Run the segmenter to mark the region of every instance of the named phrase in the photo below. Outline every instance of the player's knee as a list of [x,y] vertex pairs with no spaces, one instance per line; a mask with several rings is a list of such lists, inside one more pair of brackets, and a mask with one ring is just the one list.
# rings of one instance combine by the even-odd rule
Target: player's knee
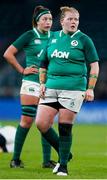
[[40,121],[38,120],[36,120],[36,125],[39,130],[42,131],[42,125]]
[[48,131],[47,130],[49,129],[49,124],[45,123],[40,120],[41,121],[37,120],[36,123],[36,125],[40,132],[44,133]]
[[31,117],[26,116],[22,116],[20,124],[23,128],[30,128],[32,124],[33,120],[33,118]]

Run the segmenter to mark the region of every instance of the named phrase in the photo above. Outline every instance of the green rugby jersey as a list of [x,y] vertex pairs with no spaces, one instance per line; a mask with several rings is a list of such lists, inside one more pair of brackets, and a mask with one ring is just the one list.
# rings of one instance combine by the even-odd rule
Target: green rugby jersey
[[63,30],[55,32],[53,37],[50,41],[48,45],[47,52],[42,53],[41,58],[42,61],[44,59],[43,64],[42,62],[41,67],[45,67],[46,62],[46,58],[48,62],[49,61],[47,78],[46,87],[54,89],[74,90],[80,90],[84,91],[86,90],[87,80],[87,63],[89,64],[94,62],[99,61],[99,58],[94,45],[92,41],[87,35],[83,33],[79,30],[72,34],[73,35],[68,34],[64,34]]
[[[32,65],[36,65],[39,69],[40,65],[40,61],[39,57],[43,50],[46,46],[50,37],[52,36],[52,32],[41,33],[35,28],[32,30],[28,31],[23,34],[14,42],[13,41],[13,46],[14,46],[19,50],[24,50],[26,57],[26,67],[28,67]],[[25,80],[33,81],[35,82],[39,82],[39,78],[38,74],[31,74],[29,75],[24,75],[23,78]]]

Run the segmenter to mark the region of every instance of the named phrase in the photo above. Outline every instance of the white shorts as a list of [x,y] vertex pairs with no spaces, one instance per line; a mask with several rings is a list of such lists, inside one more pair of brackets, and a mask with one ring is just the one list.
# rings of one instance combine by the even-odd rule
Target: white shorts
[[58,101],[61,105],[70,110],[74,112],[79,112],[83,102],[85,95],[85,91],[76,91],[64,90],[48,89],[47,87],[45,94],[45,98],[43,99],[41,98],[39,102],[40,104],[45,103],[57,102]]
[[32,81],[24,80],[22,82],[21,91],[20,89],[20,94],[30,95],[33,96],[40,97],[40,84]]

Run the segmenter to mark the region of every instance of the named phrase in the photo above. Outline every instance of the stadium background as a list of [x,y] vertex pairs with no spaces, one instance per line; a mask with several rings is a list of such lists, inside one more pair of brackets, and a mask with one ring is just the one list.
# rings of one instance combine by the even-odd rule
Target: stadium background
[[[77,118],[77,122],[88,123],[107,123],[107,118],[106,114],[107,110],[107,55],[107,21],[106,17],[107,11],[107,1],[103,0],[102,1],[92,0],[88,1],[84,0],[37,0],[0,0],[0,119],[5,120],[20,119],[20,112],[21,114],[20,106],[19,93],[21,82],[22,76],[14,70],[11,66],[7,64],[3,57],[3,54],[7,47],[20,35],[26,31],[32,28],[31,22],[32,18],[32,14],[35,6],[38,5],[43,5],[49,8],[52,12],[54,20],[52,30],[60,30],[59,19],[59,7],[62,6],[67,5],[76,7],[80,13],[80,22],[79,29],[91,37],[93,40],[97,49],[100,59],[100,73],[98,81],[95,90],[95,101],[92,103],[84,103],[84,104]],[[17,57],[22,64],[25,65],[24,62],[25,56],[23,52],[20,52]]]

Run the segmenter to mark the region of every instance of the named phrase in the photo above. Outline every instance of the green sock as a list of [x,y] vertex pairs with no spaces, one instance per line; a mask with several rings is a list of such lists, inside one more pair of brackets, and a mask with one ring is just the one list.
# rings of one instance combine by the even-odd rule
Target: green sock
[[42,133],[42,136],[49,142],[52,147],[53,145],[53,147],[57,152],[59,155],[59,137],[53,128],[52,128],[48,129],[49,130],[45,133]]
[[24,128],[19,125],[16,132],[15,141],[14,150],[13,159],[15,160],[20,159],[20,156],[24,142],[27,134],[30,128]]
[[64,166],[65,166],[67,165],[70,153],[70,150],[72,142],[72,124],[63,123],[59,123],[59,150],[60,164]]
[[59,142],[59,148],[60,162],[61,165],[67,165],[70,151],[71,146],[72,142],[72,137],[70,136],[60,136],[59,139],[60,139]]
[[44,164],[49,162],[50,161],[51,153],[51,146],[43,136],[41,135],[42,151],[43,153],[43,162]]

